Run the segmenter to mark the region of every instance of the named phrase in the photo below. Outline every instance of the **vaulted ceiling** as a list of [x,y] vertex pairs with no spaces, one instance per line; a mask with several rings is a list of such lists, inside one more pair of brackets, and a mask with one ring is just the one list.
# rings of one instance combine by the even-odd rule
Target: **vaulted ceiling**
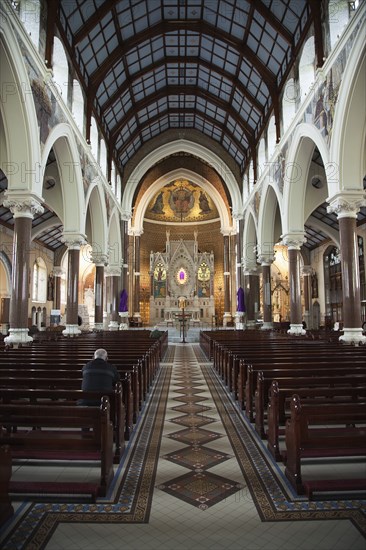
[[[167,0],[56,0],[54,10],[49,10],[49,30],[57,29],[84,90],[87,101],[88,129],[92,113],[98,122],[106,140],[110,158],[114,158],[121,170],[150,139],[170,129],[179,129],[183,132],[194,129],[213,139],[229,153],[242,174],[249,159],[255,152],[255,147],[270,116],[275,114],[279,139],[279,101],[282,88],[313,21],[320,20],[320,2],[315,0]],[[46,42],[51,49],[51,31]]]

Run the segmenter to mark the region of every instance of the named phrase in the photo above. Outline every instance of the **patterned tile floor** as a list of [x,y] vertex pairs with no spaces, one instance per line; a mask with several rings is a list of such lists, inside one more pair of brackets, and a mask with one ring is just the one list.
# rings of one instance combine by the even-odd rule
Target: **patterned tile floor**
[[[95,504],[68,502],[59,503],[18,502],[15,518],[1,532],[0,545],[1,549],[104,550],[112,549],[179,550],[229,550],[295,550],[366,550],[365,501],[343,501],[309,502],[294,495],[285,482],[281,469],[270,460],[264,446],[228,396],[197,344],[170,345],[148,401],[143,410],[133,437],[119,466],[115,468],[115,478],[109,494]],[[76,477],[96,475],[91,466],[79,465],[70,471]],[[26,467],[15,467],[14,479],[24,479],[30,474]],[[69,474],[70,468],[56,467],[52,470],[57,479]],[[43,467],[35,474],[33,465],[32,476],[39,475],[39,479],[52,474]]]

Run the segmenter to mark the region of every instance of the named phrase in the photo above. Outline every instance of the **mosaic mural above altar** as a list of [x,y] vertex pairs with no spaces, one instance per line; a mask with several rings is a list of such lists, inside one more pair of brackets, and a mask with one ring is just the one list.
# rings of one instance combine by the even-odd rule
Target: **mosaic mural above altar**
[[186,222],[194,222],[218,219],[219,214],[215,205],[210,197],[201,187],[194,183],[184,179],[179,179],[169,183],[159,190],[150,202],[145,215],[146,218],[159,221]]

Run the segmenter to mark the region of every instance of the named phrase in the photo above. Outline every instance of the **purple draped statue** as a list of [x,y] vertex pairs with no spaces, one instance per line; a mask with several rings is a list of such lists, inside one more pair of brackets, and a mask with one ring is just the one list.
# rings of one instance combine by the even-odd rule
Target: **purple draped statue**
[[245,308],[244,291],[242,287],[239,287],[238,291],[237,292],[237,312],[245,312]]
[[128,297],[127,293],[125,289],[124,288],[120,295],[119,312],[127,312],[128,310],[128,305],[127,303]]

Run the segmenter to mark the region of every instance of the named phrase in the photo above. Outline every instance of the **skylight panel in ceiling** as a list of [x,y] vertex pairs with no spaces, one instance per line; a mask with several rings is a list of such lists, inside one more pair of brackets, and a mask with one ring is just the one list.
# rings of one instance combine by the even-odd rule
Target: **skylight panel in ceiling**
[[203,59],[223,69],[231,74],[235,74],[238,62],[239,62],[239,53],[231,47],[226,45],[223,41],[206,35],[202,35],[201,42],[201,55]]

